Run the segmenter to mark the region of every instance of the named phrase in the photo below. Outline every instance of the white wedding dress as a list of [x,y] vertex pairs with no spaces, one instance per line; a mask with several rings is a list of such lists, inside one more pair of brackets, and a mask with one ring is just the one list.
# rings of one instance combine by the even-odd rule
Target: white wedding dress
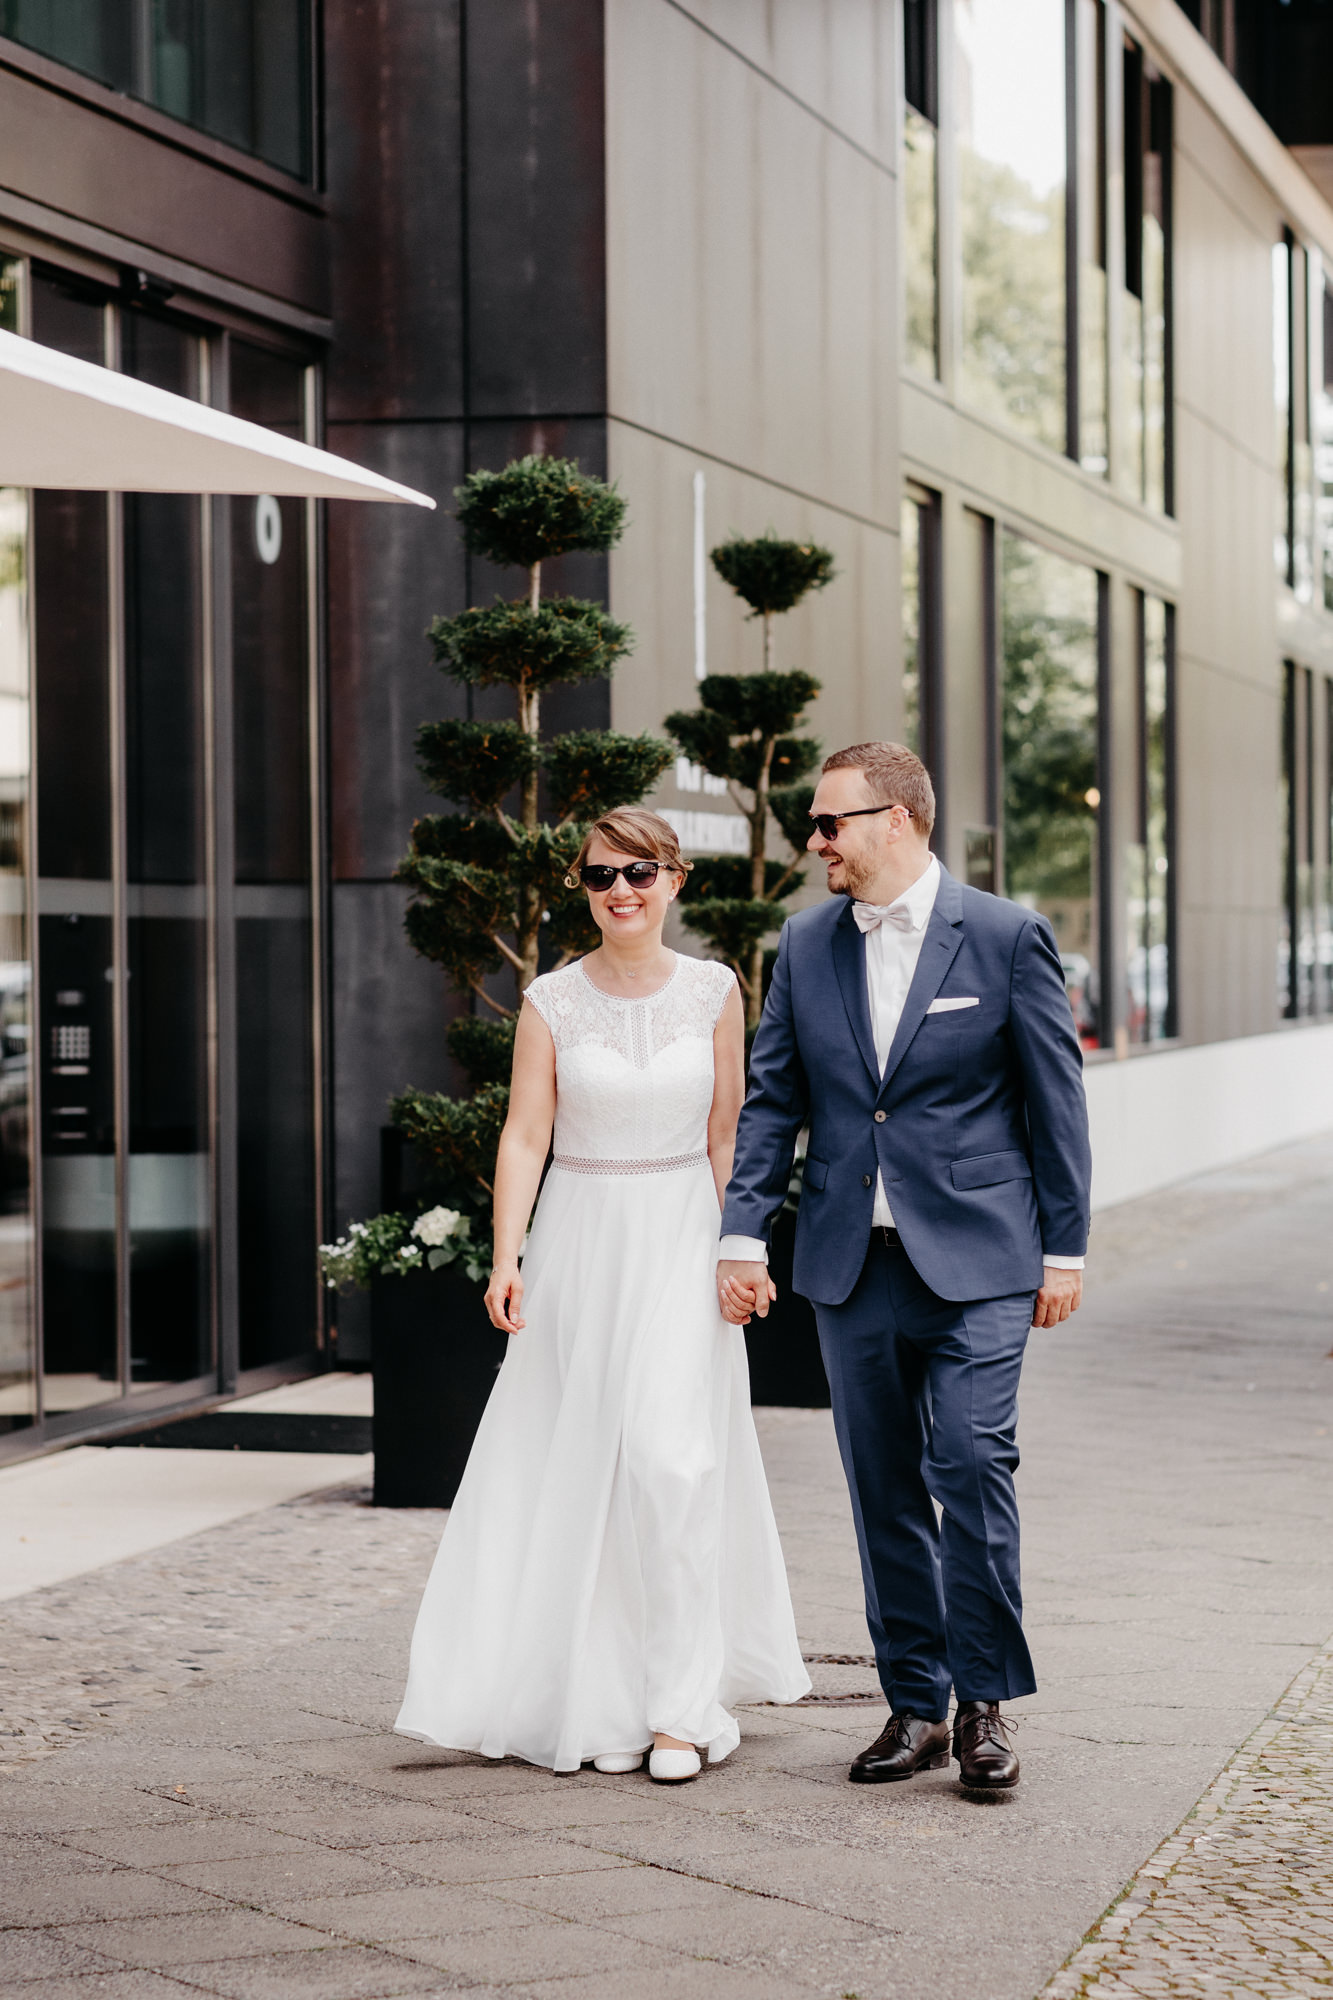
[[476,1439],[418,1614],[398,1732],[432,1743],[569,1771],[600,1754],[643,1751],[661,1731],[725,1758],[740,1740],[731,1706],[754,1701],[791,1702],[809,1690],[750,1406],[743,1332],[720,1318],[713,1287],[720,1212],[705,1145],[713,1088],[713,1030],[734,981],[726,966],[679,955],[667,983],[641,1001],[602,994],[579,963],[536,979],[526,995],[551,1030],[558,1062],[553,1162],[538,1203],[524,1264],[523,1332],[512,1337]]

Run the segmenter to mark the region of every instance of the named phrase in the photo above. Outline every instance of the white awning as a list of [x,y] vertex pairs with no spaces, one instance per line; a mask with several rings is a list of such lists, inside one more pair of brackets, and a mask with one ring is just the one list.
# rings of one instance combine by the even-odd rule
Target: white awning
[[138,492],[257,494],[402,502],[433,508],[435,500],[342,458],[130,377],[0,330],[0,486]]

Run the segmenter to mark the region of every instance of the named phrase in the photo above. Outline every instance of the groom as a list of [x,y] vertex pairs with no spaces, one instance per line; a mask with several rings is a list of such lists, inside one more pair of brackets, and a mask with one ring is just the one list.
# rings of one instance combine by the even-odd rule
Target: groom
[[1054,1327],[1079,1307],[1087,1232],[1090,1161],[1080,1051],[1051,928],[1033,911],[957,883],[930,853],[935,797],[925,766],[903,745],[869,742],[829,757],[814,797],[809,848],[824,860],[833,899],[787,922],[753,1053],[722,1224],[717,1291],[724,1316],[741,1324],[777,1296],[766,1270],[767,1233],[785,1198],[798,1133],[809,1131],[795,1246],[794,1287],[813,1301],[860,1551],[869,1627],[891,1713],[885,1732],[850,1767],[854,1782],[883,1782],[949,1764],[949,1688],[958,1697],[951,1742],[966,1787],[1011,1788],[1020,1771],[998,1704],[1036,1690],[1021,1620],[1015,1429],[1019,1375],[1029,1326]]

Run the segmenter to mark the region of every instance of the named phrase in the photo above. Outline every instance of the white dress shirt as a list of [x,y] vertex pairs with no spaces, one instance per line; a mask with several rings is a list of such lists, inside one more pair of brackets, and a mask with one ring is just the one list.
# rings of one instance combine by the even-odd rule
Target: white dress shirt
[[[941,871],[937,858],[932,855],[922,875],[885,910],[881,922],[865,930],[866,975],[872,1036],[881,1077],[900,1022],[938,892]],[[720,1238],[719,1258],[767,1262],[767,1250],[762,1240],[733,1235]],[[881,1172],[877,1172],[871,1226],[895,1227]],[[1052,1255],[1043,1251],[1043,1263],[1052,1268],[1083,1269],[1084,1258]]]

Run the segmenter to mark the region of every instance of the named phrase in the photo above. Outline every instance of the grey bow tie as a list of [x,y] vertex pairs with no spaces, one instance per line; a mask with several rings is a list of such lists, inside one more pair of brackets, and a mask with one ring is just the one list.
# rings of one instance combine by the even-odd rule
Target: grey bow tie
[[852,903],[855,922],[862,933],[869,933],[885,923],[902,932],[909,932],[915,928],[911,914],[900,901],[889,905],[876,905],[858,901]]

